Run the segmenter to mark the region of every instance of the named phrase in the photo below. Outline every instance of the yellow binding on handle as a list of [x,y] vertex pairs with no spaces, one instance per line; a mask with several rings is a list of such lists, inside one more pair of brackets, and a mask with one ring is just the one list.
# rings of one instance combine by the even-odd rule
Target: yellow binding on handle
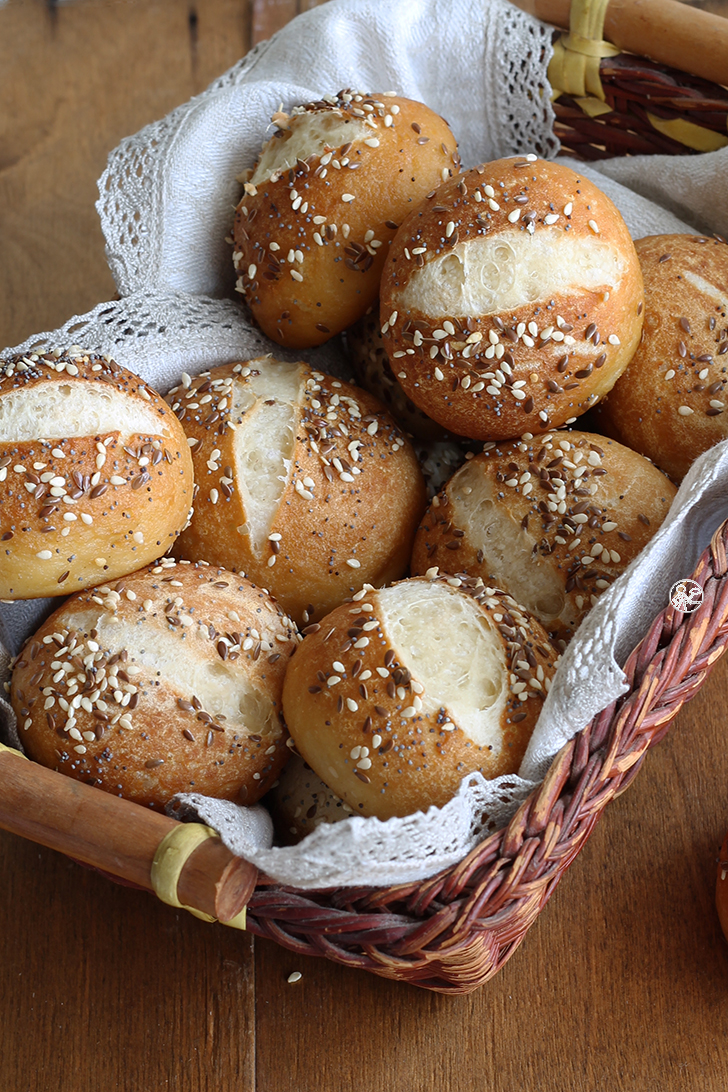
[[554,45],[554,53],[548,69],[548,78],[553,90],[552,98],[556,99],[562,94],[567,94],[576,99],[582,109],[592,117],[612,110],[606,103],[600,77],[600,58],[616,56],[621,50],[603,40],[604,23],[609,0],[572,0],[570,12],[570,32],[561,35]]
[[0,753],[4,752],[8,752],[17,756],[23,758],[27,760],[27,756],[15,748],[10,747],[0,743]]
[[[616,56],[622,51],[603,39],[604,24],[609,0],[572,0],[570,10],[570,31],[561,35],[554,45],[553,56],[548,69],[548,78],[552,88],[552,100],[557,100],[563,93],[571,96],[586,115],[593,118],[612,112],[612,108],[606,103],[600,76],[600,62],[602,58]],[[647,112],[647,118],[656,131],[696,151],[704,152],[717,150],[728,145],[728,137],[680,117],[666,119]]]
[[[180,902],[177,893],[179,878],[189,857],[206,839],[219,837],[216,831],[206,826],[196,823],[180,823],[177,827],[168,833],[158,846],[151,868],[151,879],[155,894],[162,901],[174,907],[185,909],[197,917],[209,922],[218,920],[192,907],[186,906]],[[245,929],[246,909],[244,908],[236,917],[222,924],[238,929]]]

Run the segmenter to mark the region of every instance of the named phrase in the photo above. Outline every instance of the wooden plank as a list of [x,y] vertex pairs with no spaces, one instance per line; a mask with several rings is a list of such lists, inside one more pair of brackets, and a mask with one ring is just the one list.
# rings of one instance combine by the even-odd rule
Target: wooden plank
[[[146,894],[117,886],[50,851],[0,831],[0,1084],[4,1092],[92,1092],[102,1088],[202,1092],[255,1087],[253,938],[172,910]],[[96,182],[115,143],[198,92],[242,56],[250,45],[250,12],[246,0],[208,0],[198,8],[181,0],[162,0],[154,5],[83,0],[60,6],[12,2],[0,8],[0,346],[12,344],[37,331],[51,328],[114,294],[95,209]]]
[[3,258],[0,264],[0,347],[15,344],[33,333],[49,329],[113,296],[115,288],[104,257],[103,241],[94,205],[98,195],[95,182],[105,167],[107,155],[122,137],[161,117],[204,87],[247,52],[250,45],[250,15],[247,0],[209,0],[196,7],[193,0],[165,0],[152,4],[83,0],[69,4],[12,3],[0,7],[0,236]]
[[310,10],[328,1],[326,0],[253,0],[252,25],[252,41],[254,45],[269,38],[298,14]]
[[0,1051],[3,1092],[97,1092],[101,1089],[192,1092],[254,1089],[254,974],[250,936],[200,921],[183,911],[171,910],[146,893],[118,886],[59,855],[3,832],[0,837]]
[[252,31],[252,44],[255,45],[269,38],[298,14],[298,0],[253,0]]

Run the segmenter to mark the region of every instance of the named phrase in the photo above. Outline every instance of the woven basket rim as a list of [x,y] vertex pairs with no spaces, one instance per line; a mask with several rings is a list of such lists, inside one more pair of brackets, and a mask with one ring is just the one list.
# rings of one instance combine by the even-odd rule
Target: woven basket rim
[[303,892],[262,877],[248,905],[248,927],[254,934],[269,938],[300,954],[317,955],[442,993],[463,994],[476,989],[496,973],[515,950],[592,831],[608,802],[627,788],[640,769],[648,748],[661,740],[685,701],[696,693],[728,644],[728,520],[724,521],[703,552],[691,577],[703,587],[704,599],[700,609],[685,616],[669,605],[659,613],[624,665],[630,689],[590,721],[554,758],[543,781],[523,802],[507,826],[488,836],[459,863],[423,881],[386,887],[328,888]]

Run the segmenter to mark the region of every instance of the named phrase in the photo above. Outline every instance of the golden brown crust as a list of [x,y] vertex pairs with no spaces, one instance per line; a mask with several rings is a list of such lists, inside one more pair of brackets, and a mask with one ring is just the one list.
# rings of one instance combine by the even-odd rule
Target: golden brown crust
[[487,618],[508,670],[508,692],[500,723],[502,737],[499,751],[472,743],[445,707],[428,709],[427,680],[415,679],[403,663],[404,653],[393,644],[381,620],[383,592],[364,588],[353,602],[340,606],[318,625],[310,627],[287,670],[282,701],[287,723],[297,750],[322,779],[357,814],[387,818],[446,803],[455,793],[464,775],[479,770],[487,779],[517,770],[538,717],[558,657],[544,630],[504,593],[484,585],[482,581],[463,575],[457,577],[411,580],[407,584],[441,583],[457,594],[472,597]]
[[60,607],[25,645],[13,668],[11,697],[24,747],[33,760],[104,790],[153,807],[163,807],[175,793],[191,791],[252,804],[270,787],[288,756],[280,695],[287,662],[297,643],[296,629],[265,592],[241,577],[206,565],[177,564],[166,558],[151,567],[114,582],[75,595]]
[[597,435],[575,431],[555,431],[534,439],[495,443],[456,472],[431,505],[416,535],[411,567],[412,574],[422,574],[435,565],[445,572],[466,572],[505,589],[533,613],[553,636],[568,641],[598,598],[641,551],[664,520],[676,491],[672,483],[646,459],[615,441]]
[[728,352],[728,248],[723,240],[684,235],[660,235],[637,240],[636,245],[645,283],[645,308],[642,340],[629,366],[606,400],[596,409],[598,427],[651,459],[679,483],[695,459],[716,443],[728,437],[728,418],[725,414]]
[[[0,599],[17,599],[65,595],[106,579],[113,579],[146,565],[169,550],[188,517],[192,501],[193,485],[192,464],[184,432],[161,397],[137,376],[106,357],[87,352],[57,352],[0,360]],[[110,408],[102,413],[108,427],[94,435],[62,435],[60,424],[70,427],[61,407],[56,415],[58,428],[48,416],[37,418],[29,408],[33,399],[68,401],[78,407],[85,397],[98,399],[99,393]],[[138,432],[133,424],[122,434],[115,423],[122,415],[127,423],[138,419]]]
[[388,355],[382,338],[379,306],[377,301],[362,319],[346,330],[346,346],[357,382],[381,402],[404,429],[416,439],[427,442],[444,440],[451,437],[446,429],[432,420],[412,402],[393,373]]
[[[486,441],[555,428],[580,416],[610,389],[627,364],[640,338],[642,286],[639,264],[626,225],[610,200],[587,180],[560,164],[515,157],[479,166],[447,182],[405,220],[390,248],[381,281],[382,328],[393,371],[407,394],[424,412],[455,433]],[[442,314],[442,284],[449,281],[448,314]],[[538,287],[533,289],[524,269],[532,262]],[[500,248],[483,259],[484,249],[497,241]],[[475,276],[468,263],[486,262]]]
[[[291,435],[294,439],[276,503],[263,533],[255,541],[244,495],[248,484],[235,455],[237,439],[267,402],[267,378],[280,366],[269,358],[215,368],[167,395],[191,441],[198,489],[192,521],[175,546],[176,555],[192,559],[200,557],[245,574],[268,589],[298,623],[319,618],[366,583],[384,584],[402,576],[406,570],[416,529],[426,506],[426,490],[416,456],[400,429],[374,398],[360,389],[330,377],[303,363],[279,367],[300,369],[292,379]],[[210,401],[199,403],[201,388]]]
[[446,123],[423,104],[396,96],[383,96],[346,91],[297,109],[272,141],[286,142],[294,131],[337,116],[343,130],[349,122],[352,138],[344,131],[336,148],[314,138],[311,154],[261,183],[245,182],[245,193],[236,210],[233,259],[238,276],[237,288],[244,296],[257,322],[270,338],[280,344],[298,349],[321,344],[357,320],[377,298],[384,256],[397,227],[410,209],[445,178],[459,169],[456,141]]

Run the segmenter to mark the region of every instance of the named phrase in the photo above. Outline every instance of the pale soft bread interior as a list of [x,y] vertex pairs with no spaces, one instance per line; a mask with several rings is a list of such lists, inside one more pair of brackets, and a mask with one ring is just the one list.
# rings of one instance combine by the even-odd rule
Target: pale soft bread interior
[[7,443],[32,441],[39,438],[56,439],[105,435],[119,431],[122,438],[136,434],[155,436],[170,436],[170,431],[163,416],[137,398],[132,398],[107,384],[87,382],[54,382],[50,381],[30,388],[14,390],[0,396],[0,442]]
[[436,318],[456,315],[485,315],[514,310],[528,303],[546,302],[555,297],[599,289],[612,291],[618,288],[625,271],[625,260],[615,247],[594,237],[586,238],[567,234],[562,230],[544,228],[533,234],[514,230],[458,243],[450,252],[427,261],[425,266],[412,268],[405,286],[394,293],[398,308],[404,311],[419,310]]
[[456,725],[476,744],[491,747],[497,755],[502,744],[501,719],[507,701],[508,677],[502,644],[487,617],[470,597],[444,584],[424,581],[407,581],[378,592],[379,618],[400,661],[426,689],[421,696],[424,712],[435,714],[443,706]]
[[137,675],[129,675],[133,684],[142,685],[161,680],[182,698],[189,701],[193,695],[199,699],[205,712],[215,717],[224,716],[226,727],[242,727],[249,733],[278,735],[280,728],[275,708],[269,697],[253,686],[241,672],[234,672],[231,667],[217,657],[211,661],[206,647],[210,645],[208,633],[197,626],[188,627],[185,640],[189,643],[189,654],[184,656],[179,637],[174,633],[167,633],[152,625],[145,627],[143,634],[143,649],[133,652],[142,638],[142,631],[125,620],[110,621],[107,613],[89,612],[73,616],[73,627],[87,633],[94,628],[98,631],[97,642],[112,651],[129,650],[129,660],[123,666],[127,673],[131,664],[147,669]]
[[563,579],[546,558],[533,554],[534,539],[507,510],[506,506],[497,496],[493,482],[484,476],[477,465],[467,464],[456,474],[448,490],[453,508],[453,524],[464,530],[474,550],[482,550],[485,561],[496,585],[503,588],[519,603],[543,622],[549,622],[560,616],[565,604]]
[[260,374],[249,378],[246,384],[239,382],[234,383],[233,418],[243,417],[234,434],[234,454],[237,483],[241,494],[246,519],[245,526],[254,550],[260,554],[265,544],[281,498],[291,476],[303,382],[301,364],[264,360],[252,362]]
[[347,120],[332,110],[296,115],[290,119],[289,127],[282,136],[275,136],[265,145],[250,181],[254,185],[263,185],[274,173],[281,173],[295,166],[298,159],[305,160],[310,156],[323,154],[325,147],[337,149],[346,143],[361,140],[372,135],[372,127],[363,120],[353,119]]
[[724,291],[706,279],[690,270],[683,270],[682,277],[695,288],[704,295],[711,299],[722,308],[726,306],[726,295]]

